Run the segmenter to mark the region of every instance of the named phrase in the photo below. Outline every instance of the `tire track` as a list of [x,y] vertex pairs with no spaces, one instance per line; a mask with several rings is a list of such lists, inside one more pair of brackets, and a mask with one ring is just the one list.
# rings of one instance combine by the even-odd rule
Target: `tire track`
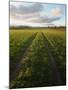
[[46,36],[42,33],[45,43],[45,45],[47,49],[49,55],[51,66],[52,67],[54,82],[55,80],[57,84],[62,84],[62,82],[59,70],[58,69],[55,61],[56,59],[56,57],[54,57],[52,51],[51,50],[51,46]]
[[[13,67],[13,71],[11,72],[11,70],[12,68],[11,67],[12,66],[10,62],[10,87],[11,87],[11,83],[13,80],[15,80],[16,76],[18,75],[18,72],[19,72],[20,68],[21,68],[20,61],[24,56],[27,51],[30,45],[32,44],[32,41],[34,40],[37,34],[36,32],[34,35],[31,36],[28,40],[27,42],[28,45],[26,46],[26,48],[24,49],[24,51],[22,51],[22,49],[21,49],[21,52],[22,52],[21,54],[20,57],[18,57],[16,60],[17,60],[17,63],[15,63],[15,66]],[[24,53],[23,52],[24,52]],[[22,54],[23,53],[23,54]]]

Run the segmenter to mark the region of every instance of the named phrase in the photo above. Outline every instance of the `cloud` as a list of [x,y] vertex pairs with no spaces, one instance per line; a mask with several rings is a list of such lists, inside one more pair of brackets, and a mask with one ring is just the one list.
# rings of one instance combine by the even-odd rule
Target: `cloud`
[[15,13],[16,15],[16,6],[12,5],[10,5],[10,16],[14,15]]
[[39,23],[51,23],[60,19],[60,17],[50,17],[46,16],[44,17],[38,17],[27,19],[28,22]]
[[19,14],[24,14],[35,13],[41,11],[42,7],[42,5],[40,4],[35,3],[35,4],[28,6],[22,6],[22,5],[18,7],[17,12]]
[[53,16],[60,16],[62,13],[60,8],[55,8],[51,10],[52,17]]
[[39,24],[43,24],[46,25],[44,24],[50,25],[54,25],[52,23],[61,19],[61,17],[62,13],[60,8],[56,8],[50,9],[51,11],[47,13],[45,8],[45,10],[43,10],[43,5],[39,3],[33,3],[29,5],[29,3],[26,4],[26,2],[24,6],[24,3],[20,3],[22,4],[19,4],[17,7],[15,3],[15,6],[14,4],[10,4],[10,17],[12,21],[12,18],[16,19],[17,23],[19,22],[20,24],[20,22],[24,24],[25,22],[32,23],[36,24],[34,23]]
[[35,4],[37,3],[33,4],[29,6],[27,5],[28,6],[19,5],[19,7],[13,6],[15,5],[10,5],[10,15],[12,16],[16,16],[17,18],[21,17],[19,18],[28,18],[29,16],[29,18],[35,15],[40,15],[38,14],[41,10],[42,9],[42,5],[40,4]]

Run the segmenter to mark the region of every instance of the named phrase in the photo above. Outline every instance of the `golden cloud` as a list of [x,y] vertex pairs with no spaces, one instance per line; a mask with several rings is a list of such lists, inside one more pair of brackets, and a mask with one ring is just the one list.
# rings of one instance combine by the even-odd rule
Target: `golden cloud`
[[54,10],[53,8],[51,12],[52,16],[60,16],[61,14],[61,10],[58,8],[54,8]]

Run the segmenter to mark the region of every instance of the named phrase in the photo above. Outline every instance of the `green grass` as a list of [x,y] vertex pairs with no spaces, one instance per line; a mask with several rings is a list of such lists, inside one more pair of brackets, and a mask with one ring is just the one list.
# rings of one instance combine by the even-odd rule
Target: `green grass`
[[42,86],[65,85],[66,83],[66,50],[65,52],[66,48],[66,39],[65,35],[66,31],[65,32],[64,28],[49,29],[41,28],[41,29],[19,30],[10,30],[10,88],[19,88],[23,87],[21,88],[28,87],[35,87]]

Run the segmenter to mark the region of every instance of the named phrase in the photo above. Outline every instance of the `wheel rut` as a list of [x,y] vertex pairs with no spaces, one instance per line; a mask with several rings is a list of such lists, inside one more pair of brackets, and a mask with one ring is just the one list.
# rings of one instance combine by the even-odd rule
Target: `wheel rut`
[[52,51],[51,50],[51,46],[46,36],[42,33],[45,43],[45,45],[47,49],[50,60],[51,67],[53,72],[53,76],[55,77],[53,77],[55,81],[59,84],[63,83],[62,82],[59,70],[58,69],[55,61],[56,59],[56,57],[54,57]]
[[[32,41],[35,39],[35,37],[36,37],[37,33],[36,33],[30,37],[27,42],[28,45],[26,46],[26,48],[24,49],[24,52],[21,50],[22,53],[21,54],[19,58],[17,58],[17,60],[19,62],[15,63],[15,67],[14,67],[14,70],[12,72],[10,72],[10,81],[12,81],[15,80],[16,76],[17,76],[21,67],[20,63],[22,59],[27,51],[29,47],[32,44]],[[11,69],[11,65],[10,65],[10,69]],[[28,43],[29,43],[29,44]],[[11,70],[10,70],[11,71]],[[11,86],[11,85],[10,85]]]

